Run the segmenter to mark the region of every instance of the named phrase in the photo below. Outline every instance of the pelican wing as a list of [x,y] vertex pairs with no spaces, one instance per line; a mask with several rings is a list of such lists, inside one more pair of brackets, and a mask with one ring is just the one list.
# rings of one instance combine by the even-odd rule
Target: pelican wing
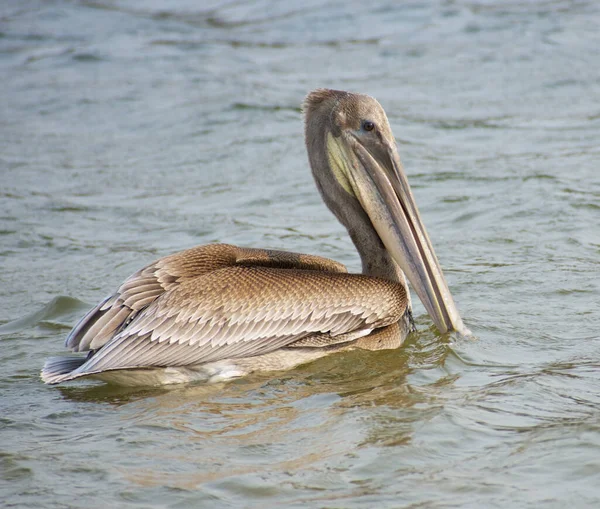
[[87,374],[109,370],[147,367],[190,366],[228,358],[245,357],[267,353],[314,334],[326,333],[333,337],[352,332],[369,331],[398,321],[407,307],[407,296],[404,287],[398,283],[365,276],[331,272],[263,267],[232,266],[217,270],[182,282],[157,298],[143,310],[102,348],[70,375]]
[[331,272],[347,272],[342,264],[323,257],[281,251],[245,248],[224,244],[214,244],[195,247],[160,259],[148,265],[128,278],[119,288],[116,293],[108,297],[85,315],[69,334],[66,340],[66,346],[76,352],[96,350],[102,347],[160,296],[195,278],[226,267],[235,265],[275,267],[304,270],[317,270]]

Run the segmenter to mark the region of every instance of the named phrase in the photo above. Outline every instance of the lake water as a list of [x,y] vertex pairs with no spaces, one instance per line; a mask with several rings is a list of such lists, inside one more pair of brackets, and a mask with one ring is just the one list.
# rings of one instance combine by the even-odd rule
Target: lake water
[[[0,362],[0,499],[5,507],[68,508],[311,507],[318,508],[533,508],[596,507],[600,506],[600,6],[596,1],[318,1],[4,0],[0,6]],[[417,202],[462,315],[477,340],[457,340],[437,334],[419,302],[416,306],[418,329],[397,352],[347,352],[284,373],[261,374],[221,385],[127,390],[86,382],[50,388],[38,380],[46,356],[63,354],[63,339],[79,316],[137,269],[160,256],[198,244],[217,242],[285,249],[329,256],[359,271],[359,260],[346,234],[320,200],[307,165],[299,106],[307,91],[322,86],[372,94],[388,113]]]

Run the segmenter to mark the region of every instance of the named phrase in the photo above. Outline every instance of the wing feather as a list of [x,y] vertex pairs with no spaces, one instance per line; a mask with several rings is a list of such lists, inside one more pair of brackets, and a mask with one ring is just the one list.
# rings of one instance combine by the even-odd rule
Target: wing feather
[[[223,244],[215,244],[206,246],[200,246],[165,257],[150,264],[130,276],[119,288],[116,293],[107,298],[85,315],[67,337],[66,346],[74,351],[84,351],[101,348],[125,325],[132,321],[140,311],[148,306],[162,295],[177,287],[180,283],[235,263],[239,247]],[[116,323],[111,320],[117,315],[122,318],[121,323]]]
[[278,349],[315,334],[343,335],[386,326],[399,320],[407,305],[406,292],[403,286],[397,283],[364,276],[344,273],[245,266],[230,266],[182,281],[157,297],[76,371],[86,373],[108,370],[146,367],[187,366],[228,358],[259,355]]
[[157,260],[129,277],[118,290],[85,315],[67,337],[66,345],[75,351],[94,350],[93,354],[72,374],[139,367],[186,366],[227,358],[260,355],[311,337],[345,338],[398,321],[407,304],[405,288],[400,284],[359,275],[348,275],[344,266],[326,258],[286,252],[243,248],[222,244],[194,248]]

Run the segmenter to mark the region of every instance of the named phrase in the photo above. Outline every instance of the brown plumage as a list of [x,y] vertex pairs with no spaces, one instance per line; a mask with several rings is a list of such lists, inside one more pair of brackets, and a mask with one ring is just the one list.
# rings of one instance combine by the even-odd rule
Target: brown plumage
[[[273,268],[335,272],[347,272],[343,265],[322,257],[280,251],[244,248],[223,244],[217,244],[197,247],[162,258],[148,265],[128,278],[119,288],[116,293],[101,303],[84,317],[68,336],[66,346],[77,352],[99,349],[111,339],[117,330],[137,316],[139,311],[146,308],[160,296],[167,294],[181,295],[182,290],[176,290],[183,285],[189,291],[191,285],[202,285],[198,278],[222,269],[236,267],[269,267]],[[169,302],[176,305],[181,303],[173,301],[178,297],[169,297]],[[219,276],[230,277],[227,272],[219,272]]]
[[[220,244],[196,247],[155,261],[128,278],[115,293],[86,314],[67,337],[66,346],[76,352],[88,352],[87,358],[50,358],[41,373],[46,383],[57,383],[85,376],[119,380],[124,383],[169,383],[194,380],[217,380],[243,375],[257,369],[285,369],[332,352],[350,348],[380,349],[399,346],[412,325],[406,281],[399,264],[405,264],[421,298],[441,329],[456,328],[453,303],[435,259],[422,246],[426,237],[412,201],[412,194],[387,189],[399,178],[399,162],[385,113],[372,97],[320,89],[310,94],[304,104],[307,148],[316,183],[326,203],[348,230],[363,261],[363,274],[348,274],[343,264],[317,256]],[[417,225],[409,228],[407,248],[399,232],[405,220]],[[395,204],[408,199],[408,207]],[[408,209],[408,219],[398,216]],[[148,371],[164,373],[158,377]]]
[[[109,370],[156,367],[177,367],[199,365],[224,359],[260,356],[286,346],[319,348],[348,342],[399,321],[407,306],[407,295],[404,286],[396,282],[347,273],[344,266],[327,258],[281,251],[241,248],[223,243],[193,248],[158,260],[129,277],[114,294],[88,313],[69,335],[65,344],[75,351],[98,351],[88,359],[81,373],[63,373],[62,378],[69,379]],[[48,383],[58,383],[62,379],[45,375]]]

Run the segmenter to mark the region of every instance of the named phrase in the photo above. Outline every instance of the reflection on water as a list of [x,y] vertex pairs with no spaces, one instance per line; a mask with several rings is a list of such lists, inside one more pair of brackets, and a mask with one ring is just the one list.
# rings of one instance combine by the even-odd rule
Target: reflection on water
[[[0,136],[0,366],[0,493],[0,499],[18,507],[100,506],[157,507],[598,507],[600,356],[598,328],[600,222],[598,218],[600,134],[597,2],[559,0],[517,3],[479,1],[367,2],[164,1],[28,2],[1,3],[0,64],[3,69]],[[477,340],[438,336],[418,302],[415,313],[419,330],[399,350],[388,352],[345,352],[284,373],[260,374],[224,385],[125,390],[88,381],[57,388],[41,385],[37,374],[46,356],[61,354],[68,326],[130,274],[155,258],[195,245],[217,241],[327,255],[359,271],[359,261],[347,236],[321,202],[307,166],[299,107],[305,92],[321,85],[376,95],[388,113],[415,196],[459,309]]]
[[[306,368],[269,380],[252,378],[222,387],[190,387],[178,389],[152,397],[152,401],[130,402],[141,411],[134,418],[137,424],[130,429],[136,441],[142,435],[162,436],[172,446],[167,450],[161,449],[148,452],[144,462],[150,464],[145,467],[127,470],[126,477],[132,482],[147,486],[161,486],[165,484],[182,489],[191,489],[205,483],[250,473],[258,474],[276,471],[283,472],[315,467],[345,452],[351,444],[381,443],[408,440],[415,413],[409,409],[423,398],[406,391],[406,369],[395,363],[392,371],[383,375],[378,369],[382,359],[358,357],[354,354],[346,354],[333,361],[320,361]],[[357,417],[354,429],[347,429],[341,418],[353,409],[389,405],[407,411],[404,417],[393,417],[405,421],[404,427],[397,427],[391,432],[390,423],[383,419],[371,423]],[[349,377],[348,370],[351,366],[355,369]],[[182,465],[186,471],[180,472]]]
[[[389,355],[382,352],[352,352],[320,360],[304,368],[276,376],[263,374],[226,384],[171,387],[167,389],[137,390],[98,385],[59,388],[62,398],[73,403],[106,404],[119,408],[121,416],[117,440],[125,449],[145,450],[136,460],[136,466],[128,465],[119,472],[127,481],[140,486],[161,486],[189,490],[204,484],[250,473],[286,472],[318,465],[345,452],[352,442],[356,448],[369,444],[398,445],[410,440],[412,424],[424,415],[413,406],[428,403],[428,413],[435,412],[431,394],[407,389],[406,378],[409,371],[406,351],[398,350]],[[378,406],[397,411],[392,415],[379,414],[374,421],[365,420],[362,409],[370,413]],[[342,418],[353,412],[355,424],[349,428]],[[144,447],[167,443],[168,447]]]

